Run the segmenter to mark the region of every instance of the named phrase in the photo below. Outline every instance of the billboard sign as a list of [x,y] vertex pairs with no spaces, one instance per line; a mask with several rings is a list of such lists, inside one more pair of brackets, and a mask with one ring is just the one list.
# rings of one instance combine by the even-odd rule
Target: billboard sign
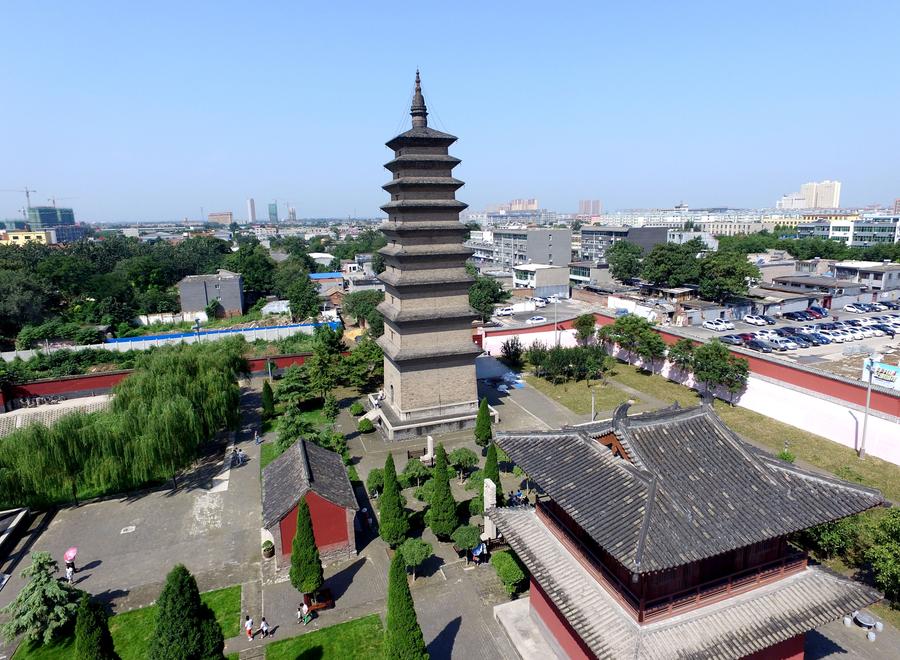
[[862,379],[868,384],[871,370],[872,385],[879,386],[888,389],[892,389],[896,391],[900,391],[900,366],[890,365],[886,363],[864,360]]

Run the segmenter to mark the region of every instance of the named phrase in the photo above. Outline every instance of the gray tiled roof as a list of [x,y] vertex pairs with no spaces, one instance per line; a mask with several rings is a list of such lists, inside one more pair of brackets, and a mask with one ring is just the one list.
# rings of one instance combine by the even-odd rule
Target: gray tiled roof
[[749,446],[728,429],[708,405],[686,410],[675,409],[629,417],[619,410],[611,427],[633,462],[615,456],[595,439],[600,433],[579,427],[539,433],[510,432],[497,434],[497,442],[523,470],[601,546],[630,571],[640,573],[671,568],[857,513],[884,503],[878,491],[806,471]]
[[309,490],[338,506],[358,510],[358,505],[341,456],[336,453],[300,439],[263,470],[262,497],[263,521],[266,528],[280,521],[299,501]]
[[657,622],[639,625],[563,546],[530,508],[491,509],[488,514],[558,610],[597,657],[606,658],[651,660],[677,658],[728,660],[740,658],[815,628],[879,600],[879,594],[866,586],[831,574],[820,568],[810,567],[798,573],[725,600]]

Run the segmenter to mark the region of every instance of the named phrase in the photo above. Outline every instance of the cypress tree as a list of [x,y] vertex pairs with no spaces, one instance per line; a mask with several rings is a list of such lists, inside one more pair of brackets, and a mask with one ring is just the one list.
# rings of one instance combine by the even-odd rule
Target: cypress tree
[[274,394],[270,382],[266,379],[263,384],[261,397],[262,413],[263,420],[271,419],[275,414]]
[[457,504],[451,492],[447,467],[447,456],[443,444],[438,444],[436,451],[436,456],[433,480],[433,489],[428,509],[425,516],[427,523],[435,535],[442,539],[448,538],[459,524],[456,511]]
[[418,623],[413,600],[408,586],[406,567],[400,552],[397,552],[392,560],[389,573],[386,625],[384,644],[384,657],[389,659],[416,660],[427,660],[429,656],[421,629]]
[[486,398],[482,398],[479,408],[476,420],[476,424],[474,433],[476,442],[479,446],[484,447],[489,443],[492,438],[491,418],[487,400]]
[[297,527],[292,545],[290,577],[291,584],[302,593],[314,593],[321,587],[324,582],[323,570],[319,553],[315,541],[311,517],[305,495],[300,501],[298,507]]
[[498,505],[503,503],[503,489],[500,480],[500,476],[496,445],[493,442],[488,446],[485,465],[483,471],[484,477],[492,480],[496,487],[497,501]]
[[164,587],[157,602],[155,634],[151,640],[149,657],[153,660],[209,660],[223,657],[224,638],[211,610],[201,601],[196,580],[183,565],[178,564],[169,573]]
[[400,490],[393,458],[390,452],[386,458],[383,477],[384,481],[383,491],[379,504],[380,511],[379,532],[382,539],[392,547],[396,547],[405,539],[409,526],[409,522],[401,501]]
[[89,594],[82,593],[77,614],[75,633],[75,660],[118,660],[119,656],[115,653],[112,639],[108,625],[108,616],[104,608],[97,603],[91,603]]

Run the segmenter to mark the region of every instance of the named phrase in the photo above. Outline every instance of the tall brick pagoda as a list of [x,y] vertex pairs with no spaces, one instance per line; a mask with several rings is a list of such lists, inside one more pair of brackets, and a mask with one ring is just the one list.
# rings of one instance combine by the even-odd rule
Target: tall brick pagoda
[[389,216],[381,228],[389,243],[380,250],[387,268],[379,276],[386,289],[385,299],[378,307],[385,320],[385,332],[378,342],[384,352],[385,389],[379,404],[381,427],[390,440],[437,432],[455,430],[474,425],[478,405],[474,359],[481,350],[473,343],[471,322],[477,315],[468,305],[468,289],[473,281],[464,268],[471,251],[463,246],[464,230],[458,215],[467,205],[455,199],[455,191],[464,185],[451,172],[461,161],[447,153],[457,137],[427,127],[427,111],[417,70],[411,113],[412,128],[385,143],[396,155],[385,166],[394,176],[383,188],[390,194],[390,201],[381,207]]

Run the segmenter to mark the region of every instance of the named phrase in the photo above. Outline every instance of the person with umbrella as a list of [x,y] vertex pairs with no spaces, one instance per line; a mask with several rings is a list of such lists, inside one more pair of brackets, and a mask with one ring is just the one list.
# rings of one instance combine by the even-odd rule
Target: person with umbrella
[[78,551],[77,547],[72,546],[64,554],[64,559],[67,576],[70,568],[73,574],[77,571],[74,561]]

